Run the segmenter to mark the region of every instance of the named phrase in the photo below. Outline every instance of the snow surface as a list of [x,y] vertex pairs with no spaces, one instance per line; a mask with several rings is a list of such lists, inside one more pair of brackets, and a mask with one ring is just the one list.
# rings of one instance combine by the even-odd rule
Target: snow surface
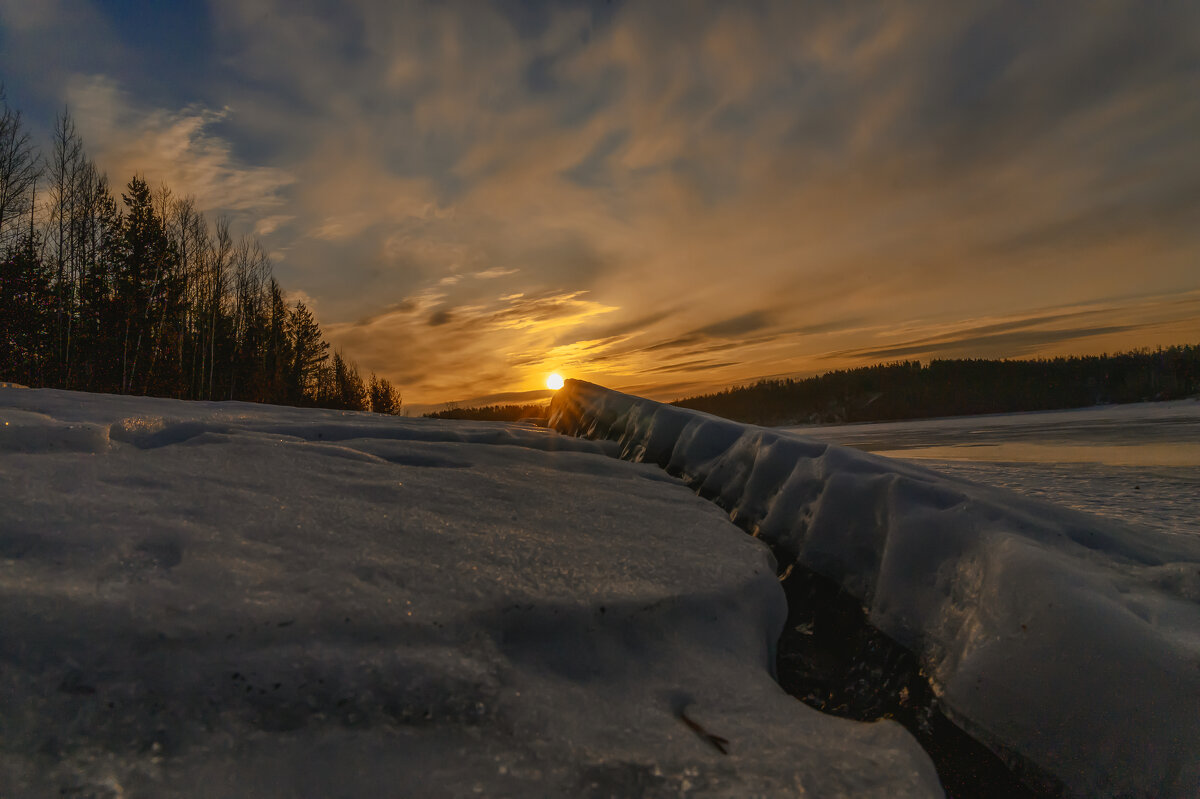
[[[201,403],[5,388],[0,397],[0,796],[638,796],[923,796],[941,793],[930,761],[912,738],[895,723],[862,724],[823,715],[786,696],[772,678],[774,647],[787,611],[768,550],[729,523],[724,514],[654,467],[617,461],[615,445],[574,439],[531,426],[419,420],[229,403]],[[723,754],[706,733],[729,741]]]
[[551,425],[565,433],[618,442],[622,458],[660,464],[729,511],[733,521],[804,566],[832,578],[865,604],[872,624],[919,655],[945,712],[984,743],[1058,779],[1070,794],[1196,797],[1200,788],[1200,539],[1100,518],[894,460],[629,396],[580,381],[569,381],[552,403]]
[[1160,530],[1200,536],[1200,400],[1183,400],[1068,410],[879,423],[782,428],[805,437],[853,447],[904,460],[916,460],[937,471],[1047,499],[1058,504]]

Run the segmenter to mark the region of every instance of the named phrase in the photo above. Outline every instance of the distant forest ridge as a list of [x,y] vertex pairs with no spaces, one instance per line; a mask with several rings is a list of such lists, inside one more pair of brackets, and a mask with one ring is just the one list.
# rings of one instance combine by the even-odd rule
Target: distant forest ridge
[[493,421],[517,421],[523,419],[540,419],[546,416],[548,406],[546,402],[529,404],[493,405],[463,408],[453,408],[424,414],[427,418]]
[[1200,394],[1200,345],[1180,345],[1152,351],[1144,350],[1108,355],[1024,360],[949,359],[928,362],[905,361],[830,372],[805,379],[772,379],[715,393],[678,400],[672,404],[751,424],[772,425],[860,422],[1064,409],[1099,405],[1189,398]]
[[106,177],[89,158],[68,112],[58,118],[48,154],[35,148],[18,112],[8,106],[0,86],[0,380],[32,386],[201,400],[240,400],[399,414],[400,394],[387,380],[374,377],[365,385],[354,363],[330,349],[312,312],[301,301],[289,306],[273,276],[269,255],[254,237],[233,238],[225,218],[211,226],[189,197],[178,197],[166,186],[153,189],[138,175],[129,180],[118,205]]

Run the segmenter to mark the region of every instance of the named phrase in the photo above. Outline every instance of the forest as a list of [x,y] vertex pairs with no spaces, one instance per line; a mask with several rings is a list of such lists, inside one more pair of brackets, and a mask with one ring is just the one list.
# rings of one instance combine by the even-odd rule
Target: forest
[[235,238],[225,217],[211,225],[190,197],[176,196],[167,185],[152,188],[140,175],[131,178],[117,200],[105,174],[88,158],[68,111],[58,116],[48,153],[38,150],[18,111],[10,108],[0,86],[0,380],[31,386],[200,400],[235,400],[399,414],[402,402],[396,387],[372,374],[365,384],[354,363],[330,348],[312,311],[299,301],[291,304],[272,274],[271,259],[258,240],[248,236]]
[[541,419],[546,416],[548,408],[547,403],[523,404],[493,405],[463,408],[459,407],[454,407],[440,411],[423,414],[428,418],[447,419],[463,419],[489,421],[516,421],[524,419]]
[[899,362],[831,372],[802,379],[772,379],[711,394],[681,399],[673,404],[748,423],[764,425],[859,422],[1076,408],[1096,405],[1189,398],[1200,394],[1200,345],[1181,345],[1150,351],[1026,360],[955,359]]

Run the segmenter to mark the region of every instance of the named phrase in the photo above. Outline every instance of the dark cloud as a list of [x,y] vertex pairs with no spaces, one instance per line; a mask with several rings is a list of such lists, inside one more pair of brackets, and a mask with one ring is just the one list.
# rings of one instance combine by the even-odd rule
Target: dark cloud
[[379,321],[395,314],[406,314],[411,313],[417,309],[417,304],[410,300],[401,300],[403,301],[386,306],[375,313],[369,315],[350,323],[351,326],[358,328],[368,327],[373,324]]
[[431,327],[436,327],[447,324],[451,321],[452,317],[451,309],[443,308],[439,308],[429,316],[427,324]]
[[1052,248],[1070,249],[1081,240],[1099,242],[1127,239],[1144,231],[1185,224],[1200,219],[1200,175],[1189,174],[1185,169],[1174,178],[1168,177],[1158,182],[1149,196],[1118,195],[1079,209],[1072,209],[993,242],[994,251],[1018,257],[1033,250]]
[[[629,352],[653,353],[668,350],[691,348],[703,344],[713,338],[746,340],[748,334],[764,328],[771,324],[770,315],[764,311],[753,311],[694,329],[683,335],[633,349]],[[699,350],[704,351],[710,349],[723,349],[729,346],[726,342]]]
[[503,392],[472,397],[447,404],[454,404],[465,407],[501,404],[521,404],[532,403],[552,397],[554,392],[548,389],[514,392]]
[[690,334],[662,341],[649,346],[639,348],[633,351],[648,353],[681,348],[689,347],[705,339],[697,333]]
[[675,362],[645,369],[645,372],[651,374],[691,370],[692,371],[701,371],[707,369],[716,369],[738,365],[738,362],[732,361],[721,362],[708,359],[694,359],[690,360]]
[[763,311],[753,311],[699,328],[692,332],[696,335],[727,338],[737,337],[763,329],[771,323],[769,314]]
[[580,161],[563,172],[565,177],[583,186],[592,187],[612,182],[610,159],[629,139],[629,130],[617,130],[609,133]]
[[965,329],[956,331],[951,335],[940,334],[911,341],[904,346],[940,345],[949,342],[957,342],[965,339],[984,340],[999,334],[1030,329],[1071,319],[1077,319],[1105,314],[1104,309],[1098,308],[1089,309],[1037,314],[1018,319],[982,325],[971,326]]
[[1117,333],[1133,332],[1148,325],[1142,324],[1104,326],[1043,330],[1023,330],[987,335],[967,335],[942,339],[938,341],[913,344],[905,344],[873,349],[867,348],[828,354],[823,358],[854,359],[889,359],[920,355],[937,356],[953,355],[958,357],[973,356],[1021,355],[1045,345]]
[[616,338],[639,333],[670,318],[677,312],[673,309],[656,311],[627,320],[618,321],[603,325],[589,326],[582,327],[572,332],[571,336],[560,339],[559,343],[571,343],[577,341],[602,340]]

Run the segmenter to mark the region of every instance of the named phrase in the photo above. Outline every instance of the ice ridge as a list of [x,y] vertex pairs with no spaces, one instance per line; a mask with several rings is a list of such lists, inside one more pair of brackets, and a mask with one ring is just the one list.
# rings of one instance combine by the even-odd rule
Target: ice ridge
[[771,546],[783,570],[792,564],[831,578],[862,603],[870,624],[917,655],[945,713],[1000,755],[1056,780],[1067,794],[1094,796],[1194,796],[1200,794],[1200,556],[1200,545],[1188,537],[1135,528],[900,462],[635,397],[571,379],[552,401],[550,426],[569,435],[616,442],[622,459],[656,463],[729,512],[732,521]]

